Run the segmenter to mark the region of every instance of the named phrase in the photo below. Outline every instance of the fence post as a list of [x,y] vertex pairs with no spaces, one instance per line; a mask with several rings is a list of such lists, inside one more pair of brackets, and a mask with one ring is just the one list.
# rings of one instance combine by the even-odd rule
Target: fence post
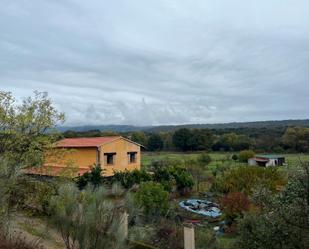
[[185,224],[184,229],[184,249],[195,249],[195,241],[194,228],[191,224],[191,226],[186,226]]

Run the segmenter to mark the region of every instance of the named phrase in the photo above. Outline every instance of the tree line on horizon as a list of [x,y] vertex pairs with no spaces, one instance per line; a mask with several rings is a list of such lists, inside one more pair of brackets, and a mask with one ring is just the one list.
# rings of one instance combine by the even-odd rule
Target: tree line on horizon
[[250,149],[260,152],[277,152],[275,153],[291,152],[304,153],[309,152],[309,128],[303,127],[265,127],[261,128],[209,129],[197,129],[181,128],[175,131],[163,132],[149,132],[139,131],[119,133],[111,131],[109,132],[97,130],[93,130],[80,132],[70,130],[62,133],[64,138],[85,137],[93,137],[102,136],[121,135],[144,146],[147,151],[180,151],[184,152],[197,151],[220,151],[224,152],[245,150]]
[[183,128],[194,129],[212,129],[216,130],[227,129],[241,129],[239,128],[253,129],[257,128],[260,129],[264,128],[283,127],[309,127],[309,119],[289,119],[287,120],[279,120],[257,121],[238,122],[218,123],[190,124],[166,125],[151,125],[147,126],[131,125],[92,125],[70,126],[57,126],[57,131],[62,132],[68,131],[85,132],[94,130],[105,131],[113,131],[123,133],[138,131],[142,131],[147,133],[170,132],[174,132],[179,129]]

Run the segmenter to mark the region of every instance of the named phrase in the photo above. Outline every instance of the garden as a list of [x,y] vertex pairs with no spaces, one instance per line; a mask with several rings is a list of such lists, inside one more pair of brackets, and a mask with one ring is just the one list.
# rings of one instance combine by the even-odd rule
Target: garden
[[[240,161],[238,153],[228,159],[226,154],[215,163],[208,153],[201,153],[192,157],[187,157],[183,160],[176,158],[153,158],[147,166],[140,170],[117,172],[110,178],[103,178],[100,165],[94,165],[90,172],[73,180],[65,177],[59,178],[38,179],[23,175],[19,176],[12,194],[11,205],[17,213],[23,213],[29,220],[39,218],[53,231],[57,233],[62,241],[59,248],[73,249],[78,248],[183,248],[184,244],[183,230],[185,225],[191,224],[195,230],[195,248],[248,248],[249,240],[247,226],[251,226],[255,229],[261,229],[270,221],[266,219],[270,210],[280,210],[279,203],[288,202],[291,196],[302,194],[298,192],[306,191],[299,186],[308,171],[308,165],[296,166],[290,169],[250,167]],[[29,231],[37,236],[42,243],[37,245],[44,245],[44,241],[50,232],[44,229],[40,231]],[[291,208],[298,203],[291,202],[291,207],[285,207],[286,211],[296,213]],[[123,216],[127,214],[127,226],[123,228]],[[259,230],[253,230],[251,235],[254,240]],[[265,216],[264,225],[256,218]],[[305,215],[303,210],[299,210],[300,215]],[[209,211],[216,210],[215,215]],[[281,217],[274,217],[279,221]],[[274,233],[279,231],[268,231]]]
[[23,173],[25,168],[41,166],[44,159],[44,153],[62,136],[55,129],[56,123],[63,120],[63,114],[58,112],[53,106],[45,93],[38,93],[18,104],[10,93],[0,91],[0,247],[6,249],[32,249],[36,248],[49,249],[100,249],[109,248],[180,249],[184,248],[184,227],[194,229],[195,248],[218,248],[260,249],[264,248],[277,249],[307,248],[309,238],[308,223],[309,215],[309,171],[308,156],[287,155],[287,162],[284,166],[267,168],[248,166],[246,161],[256,153],[248,149],[233,153],[209,153],[205,151],[197,153],[144,153],[142,166],[140,170],[116,172],[113,177],[102,177],[101,165],[93,165],[90,172],[73,179],[67,169],[60,177],[31,176]]

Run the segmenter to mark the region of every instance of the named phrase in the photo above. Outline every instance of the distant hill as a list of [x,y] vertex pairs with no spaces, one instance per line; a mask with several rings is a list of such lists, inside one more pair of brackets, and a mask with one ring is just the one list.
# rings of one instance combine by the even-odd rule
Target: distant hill
[[291,120],[269,121],[265,121],[243,122],[234,122],[228,123],[206,124],[194,124],[180,125],[158,126],[152,127],[148,129],[147,130],[147,131],[152,132],[173,131],[181,128],[200,129],[206,128],[213,129],[229,129],[250,128],[261,128],[282,127],[292,127],[296,126],[305,127],[309,127],[309,119],[304,119],[306,120]]
[[147,127],[133,126],[127,125],[87,125],[83,126],[64,126],[58,127],[58,130],[62,132],[69,131],[69,130],[72,131],[81,132],[93,130],[107,131],[122,132],[127,132],[145,130],[151,127]]
[[260,128],[283,127],[291,127],[296,126],[305,127],[309,127],[309,119],[302,120],[291,120],[269,121],[242,122],[223,123],[213,124],[195,124],[175,125],[153,126],[142,126],[120,125],[97,125],[75,126],[66,126],[58,127],[58,130],[62,132],[70,130],[80,132],[92,130],[123,132],[141,131],[150,132],[164,132],[173,131],[182,128],[200,129],[204,128],[215,129],[226,129],[249,128]]

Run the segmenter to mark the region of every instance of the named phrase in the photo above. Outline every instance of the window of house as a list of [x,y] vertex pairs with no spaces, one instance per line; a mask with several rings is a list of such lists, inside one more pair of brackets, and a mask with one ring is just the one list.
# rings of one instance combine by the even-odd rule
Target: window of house
[[128,152],[128,159],[129,163],[136,163],[137,157],[137,152]]
[[104,153],[105,159],[105,164],[108,165],[113,165],[115,163],[115,159],[116,153]]

